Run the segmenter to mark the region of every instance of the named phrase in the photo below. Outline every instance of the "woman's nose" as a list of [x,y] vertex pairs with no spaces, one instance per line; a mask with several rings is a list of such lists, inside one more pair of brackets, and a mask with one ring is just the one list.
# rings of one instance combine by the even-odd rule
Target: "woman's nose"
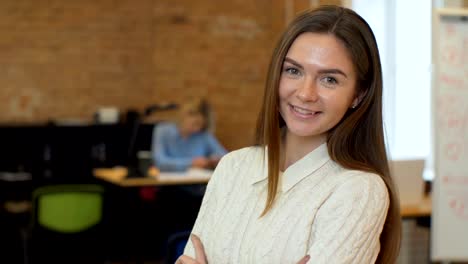
[[306,79],[303,83],[298,89],[296,95],[298,99],[304,102],[312,102],[317,101],[319,97],[316,83],[312,80],[310,80]]

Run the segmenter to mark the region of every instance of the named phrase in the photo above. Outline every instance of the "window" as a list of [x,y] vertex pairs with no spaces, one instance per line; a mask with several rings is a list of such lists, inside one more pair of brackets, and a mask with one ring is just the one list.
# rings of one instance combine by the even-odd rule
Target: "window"
[[423,0],[406,1],[402,0],[387,1],[383,0],[354,0],[351,7],[367,20],[374,32],[379,46],[382,62],[384,86],[384,120],[389,158],[397,160],[426,158],[426,168],[424,178],[428,180],[432,179],[431,139],[431,36],[432,29],[431,16],[431,1]]

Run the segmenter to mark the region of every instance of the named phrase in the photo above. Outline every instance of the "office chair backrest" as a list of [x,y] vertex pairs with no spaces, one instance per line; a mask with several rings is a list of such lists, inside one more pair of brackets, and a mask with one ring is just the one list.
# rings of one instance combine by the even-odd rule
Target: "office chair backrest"
[[190,238],[191,231],[189,230],[187,231],[181,231],[170,235],[167,242],[166,257],[167,263],[175,263],[178,258],[183,254],[187,242]]
[[33,211],[34,215],[33,224],[37,224],[42,227],[60,233],[75,233],[84,231],[94,226],[100,222],[102,218],[103,198],[104,189],[100,185],[84,184],[70,184],[68,185],[57,185],[40,187],[33,192],[33,206],[35,207]]
[[390,169],[393,178],[395,182],[399,193],[400,203],[407,205],[416,205],[420,204],[423,199],[424,195],[424,182],[423,175],[425,160],[417,159],[412,160],[394,160],[390,161]]

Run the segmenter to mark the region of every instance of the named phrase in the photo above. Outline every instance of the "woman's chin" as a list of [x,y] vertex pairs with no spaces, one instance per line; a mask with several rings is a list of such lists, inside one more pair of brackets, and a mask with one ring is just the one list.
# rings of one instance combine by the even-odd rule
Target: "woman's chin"
[[322,134],[318,129],[314,128],[307,128],[299,127],[301,128],[292,127],[288,127],[289,134],[290,133],[294,135],[294,136],[307,138],[309,137],[313,137],[322,136],[323,132]]

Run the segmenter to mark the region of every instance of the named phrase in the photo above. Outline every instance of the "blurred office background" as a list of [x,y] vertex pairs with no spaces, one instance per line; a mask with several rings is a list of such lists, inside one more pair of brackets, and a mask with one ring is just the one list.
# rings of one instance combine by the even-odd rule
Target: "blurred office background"
[[[300,11],[325,4],[336,4],[353,8],[367,20],[375,32],[381,53],[384,73],[384,114],[388,149],[391,159],[426,159],[425,180],[429,181],[433,178],[431,144],[431,74],[432,10],[439,7],[468,7],[468,1],[338,0],[236,0],[222,2],[211,0],[137,0],[64,1],[54,0],[1,0],[0,5],[0,150],[0,171],[5,173],[6,181],[2,185],[2,200],[30,200],[32,188],[53,183],[97,183],[91,172],[92,167],[127,165],[129,148],[148,150],[152,123],[172,117],[170,112],[157,113],[145,120],[138,118],[149,106],[171,102],[179,103],[193,96],[203,96],[210,101],[216,114],[216,136],[227,149],[234,150],[251,144],[269,60],[275,41],[286,24]],[[428,229],[415,226],[409,221],[405,228],[415,240],[405,243],[401,263],[426,263],[428,259]],[[100,126],[96,115],[101,109],[116,109],[120,117],[111,125]],[[137,146],[130,146],[134,130],[127,125],[132,119],[142,123]],[[29,223],[30,206],[22,203],[13,207],[27,213],[14,220]],[[1,245],[16,247],[11,252],[23,253],[20,238],[15,242],[4,241]],[[25,182],[11,184],[11,177],[24,178]],[[149,256],[147,261],[162,261],[155,257]]]

